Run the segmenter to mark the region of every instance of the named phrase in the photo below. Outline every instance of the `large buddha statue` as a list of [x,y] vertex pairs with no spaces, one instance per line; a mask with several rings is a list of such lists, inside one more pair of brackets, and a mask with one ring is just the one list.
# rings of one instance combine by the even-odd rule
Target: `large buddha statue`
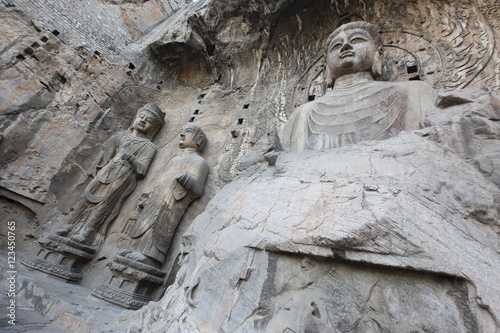
[[[204,211],[187,228],[182,237],[182,267],[161,301],[141,311],[134,319],[145,332],[152,328],[167,332],[394,332],[500,332],[499,206],[500,190],[493,171],[498,160],[500,104],[491,91],[477,88],[440,95],[436,108],[431,106],[436,93],[424,82],[379,82],[381,48],[380,36],[372,25],[360,22],[344,25],[328,38],[328,75],[334,82],[333,90],[322,97],[297,109],[287,124],[282,141],[291,152],[281,152],[274,162],[245,169],[212,198]],[[426,129],[416,130],[425,116]],[[126,257],[114,271],[123,270]],[[102,292],[116,293],[116,289],[108,288]],[[161,219],[155,226],[167,226]]]
[[381,74],[381,61],[383,53],[381,37],[376,27],[366,22],[353,22],[341,26],[330,35],[326,43],[326,77],[333,89],[318,99],[298,107],[291,116],[281,137],[284,148],[290,151],[298,152],[306,150],[325,150],[374,139],[381,140],[389,138],[406,129],[418,129],[425,116],[425,111],[435,102],[436,94],[428,84],[420,81],[396,82],[385,82],[377,81]]

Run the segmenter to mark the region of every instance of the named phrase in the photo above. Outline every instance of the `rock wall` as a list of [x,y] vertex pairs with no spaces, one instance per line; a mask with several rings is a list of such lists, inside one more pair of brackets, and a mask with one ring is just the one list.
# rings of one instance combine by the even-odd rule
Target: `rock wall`
[[[322,95],[326,88],[323,70],[324,43],[329,33],[344,22],[361,18],[380,27],[384,41],[386,80],[424,80],[442,92],[453,92],[467,87],[485,85],[493,92],[500,90],[499,14],[495,0],[445,1],[420,0],[408,2],[398,0],[370,1],[246,1],[200,0],[187,5],[182,1],[38,1],[11,0],[1,2],[2,59],[0,69],[1,91],[0,194],[9,199],[1,202],[6,212],[19,207],[31,210],[39,227],[31,233],[35,238],[58,225],[71,210],[89,180],[85,172],[92,162],[98,147],[117,130],[127,128],[138,107],[150,101],[158,103],[167,114],[169,122],[157,137],[158,153],[147,176],[127,200],[120,214],[108,230],[108,236],[97,259],[88,265],[82,284],[92,289],[108,279],[106,264],[117,251],[128,243],[126,224],[135,204],[176,150],[176,137],[183,123],[194,121],[205,129],[210,142],[204,155],[211,169],[204,195],[190,207],[180,225],[165,270],[171,271],[170,282],[176,277],[182,235],[189,227],[199,245],[193,244],[200,255],[207,252],[203,238],[212,239],[206,225],[220,218],[212,213],[222,209],[251,178],[263,173],[278,183],[273,167],[276,132],[284,125],[293,108]],[[493,118],[471,116],[450,126],[432,127],[437,130],[425,135],[439,141],[440,156],[472,165],[468,170],[484,180],[492,194],[498,186],[498,153],[495,147],[498,134]],[[397,270],[396,276],[415,280],[429,295],[436,286],[428,281],[440,280],[446,293],[457,295],[445,300],[459,311],[450,314],[450,322],[462,311],[462,331],[474,331],[474,325],[492,325],[482,309],[461,307],[457,302],[472,297],[472,279],[455,271],[431,268],[432,277]],[[485,234],[496,233],[493,211],[498,210],[498,202],[479,209],[480,201],[453,192],[460,202],[466,202],[470,209],[458,204],[454,209],[488,226]],[[251,250],[265,263],[276,262],[275,267],[295,262],[298,257],[270,253],[254,245]],[[179,303],[175,309],[184,309],[193,326],[203,331],[197,320],[208,321],[187,305]],[[221,325],[229,331],[236,329],[238,318],[249,315],[245,311],[226,322],[212,321],[208,329]],[[172,287],[160,307],[167,308],[171,299],[181,299],[183,286]],[[384,268],[375,267],[369,279],[390,279]],[[341,272],[368,268],[349,265],[353,259],[340,257],[348,263],[339,265]],[[203,265],[190,259],[188,272],[192,279]],[[318,270],[326,273],[335,264],[317,263]],[[218,223],[236,223],[239,211]],[[266,212],[258,201],[253,204],[256,216]],[[220,191],[219,198],[210,204],[202,217],[192,222]],[[477,146],[476,134],[486,135],[485,144]],[[266,311],[261,329],[273,323]],[[35,251],[27,242],[19,244],[25,252]],[[142,324],[146,330],[154,320],[149,316]],[[269,278],[288,279],[292,277],[273,273]],[[363,181],[358,193],[380,193],[375,190],[361,190]],[[390,264],[398,269],[408,269],[404,264]],[[462,130],[461,135],[440,135]],[[238,287],[238,279],[225,290]],[[427,191],[421,189],[414,195],[423,196]],[[332,280],[328,276],[321,283],[329,284]],[[391,263],[372,262],[385,267]],[[265,270],[256,275],[268,276]],[[228,249],[217,249],[230,254]]]

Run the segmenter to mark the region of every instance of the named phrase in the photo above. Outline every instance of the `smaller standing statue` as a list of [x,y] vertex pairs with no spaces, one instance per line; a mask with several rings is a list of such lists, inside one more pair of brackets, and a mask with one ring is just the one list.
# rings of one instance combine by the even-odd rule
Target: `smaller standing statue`
[[156,152],[156,147],[151,141],[164,122],[165,113],[154,103],[149,103],[139,109],[133,123],[127,131],[116,133],[104,144],[99,154],[86,174],[94,177],[88,185],[70,217],[69,223],[40,241],[42,248],[36,259],[23,261],[25,265],[71,281],[79,281],[82,277],[79,271],[82,265],[93,258],[98,246],[104,238],[108,225],[118,214],[125,198],[133,192],[137,184],[137,179],[144,178]]
[[191,202],[202,195],[209,168],[204,158],[199,155],[206,145],[207,140],[202,128],[193,123],[187,123],[180,133],[179,141],[180,153],[169,161],[153,186],[141,202],[141,212],[136,218],[136,223],[131,233],[131,241],[128,248],[115,257],[110,267],[113,275],[109,283],[101,286],[94,291],[92,295],[125,307],[134,309],[142,307],[151,299],[151,295],[157,287],[163,283],[165,273],[161,270],[178,224]]

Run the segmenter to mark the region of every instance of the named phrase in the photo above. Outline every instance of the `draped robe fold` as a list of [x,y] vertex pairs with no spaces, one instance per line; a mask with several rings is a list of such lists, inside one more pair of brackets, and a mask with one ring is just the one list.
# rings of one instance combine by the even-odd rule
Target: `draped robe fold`
[[[136,188],[138,176],[144,176],[156,152],[156,146],[148,139],[133,136],[130,132],[118,132],[105,143],[100,153],[88,171],[96,175],[87,186],[82,197],[76,206],[72,216],[73,224],[79,224],[80,229],[85,226],[105,234],[105,230],[110,222],[117,216],[124,200]],[[135,170],[130,163],[122,159],[122,155],[126,153],[132,155],[141,163],[140,170]],[[104,225],[104,230],[98,230]]]
[[384,82],[372,81],[355,85],[350,88],[335,88],[316,100],[301,106],[293,112],[285,127],[282,137],[282,143],[285,149],[295,152],[307,150],[325,150],[357,143],[368,140],[383,140],[394,136],[402,130],[411,129],[418,129],[425,116],[425,112],[433,103],[435,99],[435,92],[427,83],[415,81],[407,82]]

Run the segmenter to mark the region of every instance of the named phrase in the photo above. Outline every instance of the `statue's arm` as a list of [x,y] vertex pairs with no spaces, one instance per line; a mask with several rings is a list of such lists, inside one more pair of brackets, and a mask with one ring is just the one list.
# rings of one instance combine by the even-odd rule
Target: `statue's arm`
[[410,112],[407,116],[407,126],[411,128],[417,129],[421,127],[428,111],[430,108],[434,107],[437,97],[437,92],[430,85],[425,82],[421,81],[411,81],[406,83],[407,94],[409,97]]
[[280,140],[282,145],[285,150],[294,152],[301,151],[305,150],[305,143],[307,140],[307,135],[308,135],[305,124],[307,123],[307,110],[306,106],[309,106],[309,104],[305,104],[295,109],[294,111],[288,120],[280,136]]
[[177,182],[181,185],[188,191],[191,196],[195,198],[200,196],[203,192],[205,183],[208,173],[208,166],[203,158],[202,160],[198,162],[191,166],[189,172],[184,172],[179,174],[176,178]]
[[157,149],[153,148],[148,149],[137,157],[133,155],[129,154],[123,154],[122,159],[126,160],[130,163],[134,170],[138,178],[144,178],[149,168],[149,166],[154,157]]
[[91,166],[86,171],[87,175],[95,177],[97,173],[98,169],[104,167],[110,160],[113,156],[115,151],[116,140],[120,138],[121,133],[117,133],[110,137],[106,142],[101,148],[99,153],[96,157]]

